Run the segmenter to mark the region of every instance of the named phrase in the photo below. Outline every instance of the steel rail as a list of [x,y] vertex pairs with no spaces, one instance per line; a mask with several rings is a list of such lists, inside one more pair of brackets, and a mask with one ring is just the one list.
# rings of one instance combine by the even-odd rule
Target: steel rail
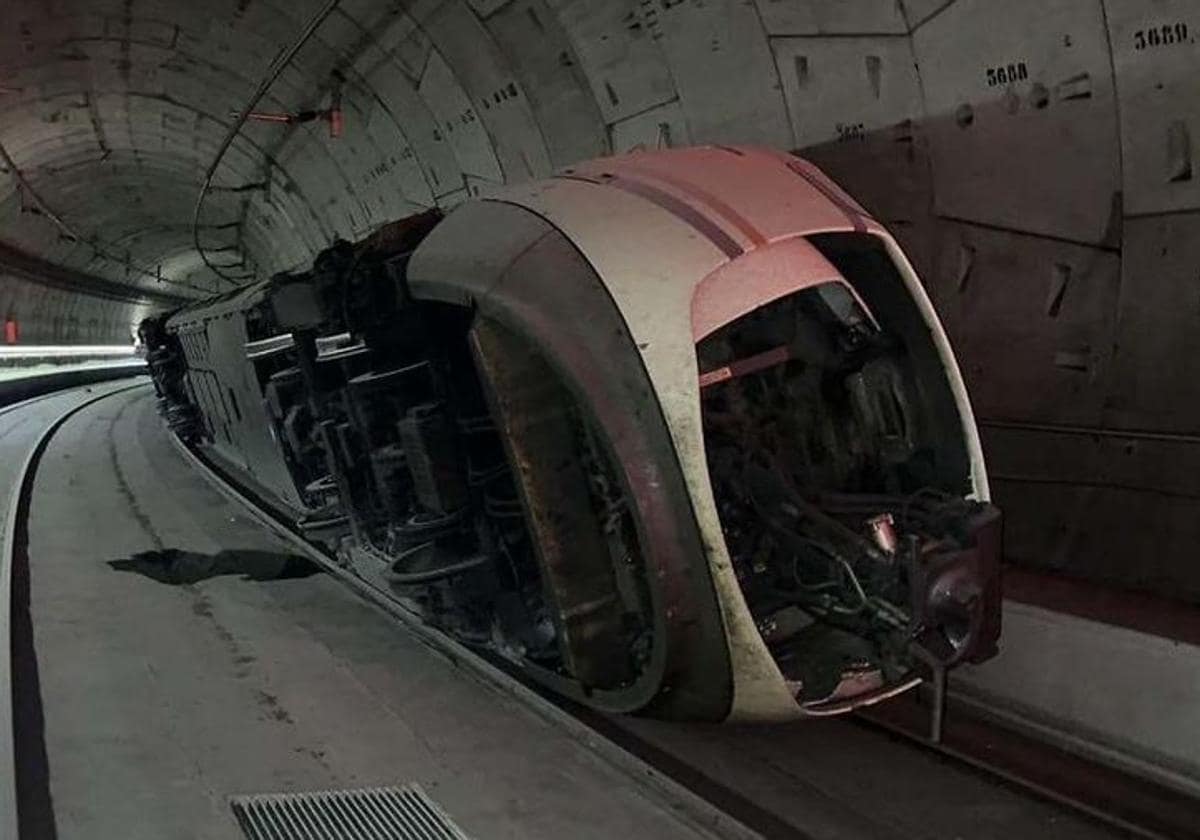
[[67,387],[67,389],[49,392],[30,397],[8,405],[0,406],[0,417],[20,409],[53,397],[62,395],[72,389]]
[[[1090,817],[1098,822],[1111,826],[1128,836],[1152,840],[1172,840],[1173,835],[1126,818],[1114,809],[1104,809],[1081,797],[1064,793],[1054,786],[1031,778],[945,740],[935,742],[926,737],[923,731],[905,723],[889,719],[870,710],[865,710],[856,714],[856,722],[867,728],[879,730],[911,743],[915,748],[929,751],[993,777],[1002,782]],[[991,717],[998,717],[996,711],[976,702],[975,711]],[[966,705],[962,696],[955,694],[949,698],[961,706]],[[923,702],[932,702],[928,697]]]
[[[55,433],[73,416],[94,403],[127,391],[148,386],[150,382],[140,382],[106,391],[74,404],[56,416],[42,431],[32,445],[18,471],[4,522],[4,531],[0,535],[0,837],[18,838],[19,834],[18,768],[16,757],[16,738],[13,700],[15,684],[12,677],[12,576],[19,540],[20,524],[27,515],[37,468]],[[70,388],[29,399],[0,409],[1,415],[52,397],[68,394],[75,390]]]

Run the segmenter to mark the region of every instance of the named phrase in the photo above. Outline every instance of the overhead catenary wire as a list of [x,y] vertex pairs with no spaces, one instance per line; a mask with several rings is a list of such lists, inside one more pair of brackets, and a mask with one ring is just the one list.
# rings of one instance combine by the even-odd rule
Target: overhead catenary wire
[[216,275],[227,282],[237,284],[237,279],[226,274],[209,260],[200,240],[200,219],[206,197],[211,189],[214,177],[225,155],[251,114],[276,80],[329,16],[337,9],[342,0],[327,0],[324,6],[316,12],[291,46],[277,56],[249,100],[239,113],[234,123],[230,126],[205,174],[195,205],[192,223],[193,244],[203,263]]

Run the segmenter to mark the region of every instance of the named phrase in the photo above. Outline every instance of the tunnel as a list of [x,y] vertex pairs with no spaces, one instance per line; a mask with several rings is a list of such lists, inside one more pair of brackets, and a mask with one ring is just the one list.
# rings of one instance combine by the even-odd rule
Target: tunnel
[[[427,241],[465,230],[461,244],[408,264],[413,289],[452,268],[484,289],[492,245],[547,273],[607,269],[569,225],[600,229],[626,204],[587,203],[588,190],[640,155],[750,149],[813,165],[815,191],[893,238],[930,308],[928,333],[954,350],[950,390],[958,388],[988,471],[965,495],[1003,511],[1003,622],[997,660],[963,667],[961,704],[1063,750],[1171,790],[1170,807],[1187,814],[1200,790],[1197,697],[1200,511],[1200,179],[1193,178],[1193,133],[1200,132],[1200,13],[1187,0],[315,0],[0,0],[0,392],[7,403],[31,396],[5,366],[60,361],[131,353],[143,322],[311,272],[345,243],[381,242],[400,220],[444,217]],[[446,366],[474,358],[482,370],[471,397],[508,422],[576,399],[589,364],[556,360],[558,344],[523,338],[513,319],[529,301],[498,299],[496,320],[477,332],[450,310],[452,294],[428,292],[437,303],[411,327],[466,343],[445,351]],[[596,392],[626,400],[646,428],[640,463],[682,435],[668,405],[647,421],[637,395],[658,385],[652,359],[644,379],[598,380]],[[239,545],[144,545],[112,567],[164,578],[163,557],[228,557]],[[560,300],[549,282],[540,294],[560,324],[610,324],[609,298],[584,290]],[[890,311],[855,279],[852,246],[821,232],[808,238],[868,310]],[[605,361],[649,342],[632,315],[611,321],[620,337],[589,348]],[[648,236],[611,263],[664,261],[673,246]],[[503,451],[526,466],[563,441],[561,431]],[[524,502],[570,498],[570,490],[529,480],[517,487]],[[538,266],[550,229],[567,230],[576,250]],[[478,212],[521,189],[528,217]],[[672,462],[653,478],[666,488],[693,480]],[[523,381],[550,382],[552,368],[565,384],[548,395],[523,391]],[[532,517],[530,528],[566,541],[561,521]],[[798,210],[780,169],[777,195],[784,214]],[[260,346],[268,336],[233,331],[227,346]],[[540,183],[580,196],[559,208]],[[262,421],[255,448],[283,438]],[[146,430],[131,419],[115,452]],[[253,412],[235,401],[225,410],[240,423]],[[702,609],[667,586],[681,611]],[[574,609],[596,594],[581,584]],[[209,584],[205,570],[179,590]],[[255,558],[271,549],[246,537]],[[278,369],[257,367],[264,387]],[[257,472],[256,494],[272,480]]]

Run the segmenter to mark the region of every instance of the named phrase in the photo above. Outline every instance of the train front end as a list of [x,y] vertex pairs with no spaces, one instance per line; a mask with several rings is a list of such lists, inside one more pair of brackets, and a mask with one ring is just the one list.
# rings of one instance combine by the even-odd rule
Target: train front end
[[[948,342],[913,269],[887,231],[813,166],[797,158],[754,148],[701,148],[629,155],[580,165],[549,184],[509,189],[496,198],[530,209],[565,233],[603,281],[637,348],[637,360],[606,359],[644,369],[673,445],[673,459],[689,495],[688,527],[696,531],[720,614],[731,683],[727,719],[775,720],[836,714],[886,699],[962,662],[981,662],[995,654],[1000,627],[1001,516],[988,502],[987,479],[971,408]],[[655,492],[633,481],[632,496]]]

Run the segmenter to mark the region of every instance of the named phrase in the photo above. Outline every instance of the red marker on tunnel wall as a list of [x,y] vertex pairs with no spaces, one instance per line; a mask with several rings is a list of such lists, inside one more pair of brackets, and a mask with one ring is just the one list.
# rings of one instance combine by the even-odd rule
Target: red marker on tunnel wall
[[19,323],[11,316],[5,320],[4,331],[4,339],[6,344],[16,344],[19,337]]

